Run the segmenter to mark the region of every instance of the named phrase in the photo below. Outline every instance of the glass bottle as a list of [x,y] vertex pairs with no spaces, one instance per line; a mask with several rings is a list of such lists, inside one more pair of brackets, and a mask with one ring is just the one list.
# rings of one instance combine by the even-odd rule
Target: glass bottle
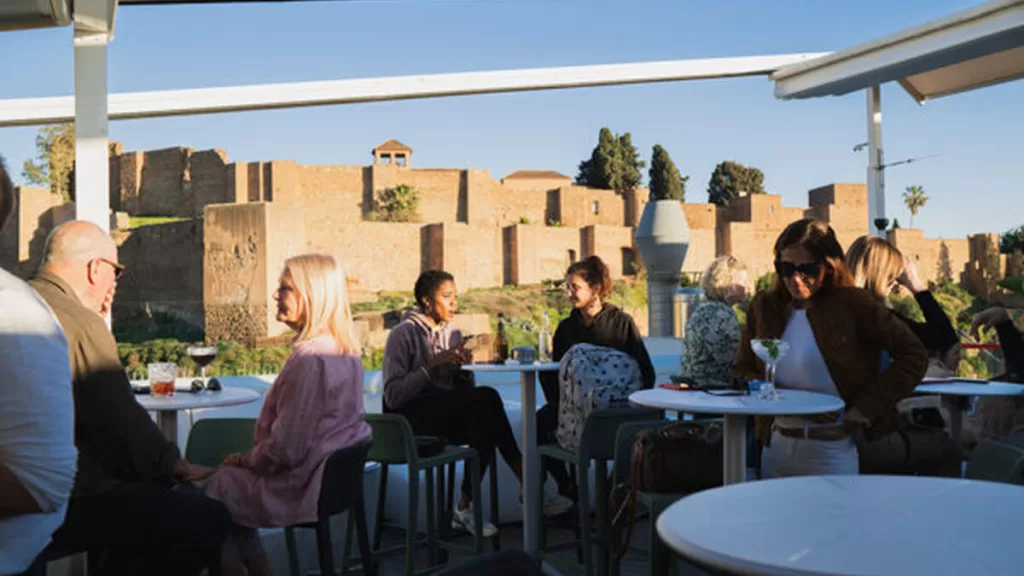
[[551,361],[552,347],[552,336],[548,312],[545,310],[542,315],[542,323],[538,338],[538,350],[539,360],[546,363]]

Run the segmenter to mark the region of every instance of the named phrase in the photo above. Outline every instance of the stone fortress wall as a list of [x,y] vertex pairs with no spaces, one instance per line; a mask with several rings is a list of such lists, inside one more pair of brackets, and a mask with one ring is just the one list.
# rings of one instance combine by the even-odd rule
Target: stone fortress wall
[[[522,170],[498,180],[482,169],[436,169],[412,167],[412,150],[393,139],[373,149],[373,165],[306,166],[292,161],[230,162],[225,152],[181,147],[145,152],[121,152],[111,158],[110,202],[122,260],[129,268],[118,288],[114,322],[151,323],[156,313],[172,316],[204,331],[208,340],[254,341],[279,335],[283,328],[273,321],[272,295],[282,263],[290,255],[311,251],[331,252],[342,261],[355,302],[384,290],[410,290],[419,272],[441,267],[453,273],[461,290],[504,285],[527,285],[561,277],[569,263],[595,253],[607,262],[615,278],[632,276],[641,264],[632,235],[649,194],[645,188],[625,194],[574,185],[570,178],[553,171]],[[808,207],[784,207],[778,194],[744,196],[724,207],[700,203],[683,204],[693,239],[682,270],[698,274],[717,256],[731,254],[744,259],[758,277],[771,270],[773,241],[788,223],[807,216],[828,220],[845,246],[868,231],[867,196],[864,184],[832,184],[808,191]],[[963,281],[969,289],[982,281],[990,257],[992,234],[960,239],[927,239],[921,230],[901,229],[889,233],[890,240],[916,260],[923,277],[933,280],[944,276]],[[21,187],[18,216],[0,240],[5,266],[27,276],[36,268],[46,234],[55,225],[73,217],[73,205],[64,205],[46,189]],[[403,183],[421,191],[417,222],[393,223],[372,221],[375,193]],[[126,230],[129,216],[173,216],[184,220]]]

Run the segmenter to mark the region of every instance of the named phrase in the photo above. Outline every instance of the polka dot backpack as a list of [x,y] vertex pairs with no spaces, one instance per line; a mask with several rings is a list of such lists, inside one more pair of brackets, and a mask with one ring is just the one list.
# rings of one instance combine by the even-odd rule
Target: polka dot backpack
[[559,377],[560,392],[559,401],[558,427],[556,431],[556,440],[563,449],[577,451],[587,416],[593,411],[599,409],[628,407],[628,395],[642,388],[642,380],[638,364],[632,356],[614,349],[587,344],[577,344],[569,349],[560,362]]

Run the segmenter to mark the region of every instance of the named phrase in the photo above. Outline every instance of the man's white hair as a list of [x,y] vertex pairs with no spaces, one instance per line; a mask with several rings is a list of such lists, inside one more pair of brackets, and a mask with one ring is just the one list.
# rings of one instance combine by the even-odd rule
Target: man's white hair
[[43,259],[43,265],[59,264],[75,262],[83,262],[96,258],[104,257],[108,247],[113,242],[108,233],[94,223],[79,220],[66,222],[55,227],[46,240]]

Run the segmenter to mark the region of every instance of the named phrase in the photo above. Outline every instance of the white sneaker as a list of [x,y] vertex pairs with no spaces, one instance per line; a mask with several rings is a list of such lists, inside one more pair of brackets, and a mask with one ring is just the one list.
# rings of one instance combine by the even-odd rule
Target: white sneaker
[[[471,534],[475,535],[476,533],[474,522],[473,505],[471,504],[461,511],[456,507],[453,514],[452,521],[452,529],[464,529]],[[498,529],[488,521],[483,521],[482,538],[488,538],[492,537],[498,533]]]
[[543,507],[543,513],[545,517],[556,517],[564,514],[570,511],[574,505],[571,499],[560,494],[556,494],[546,498]]
[[[560,516],[570,511],[574,505],[571,499],[559,494],[549,495],[545,493],[545,501],[543,507],[543,515],[548,518]],[[523,498],[520,494],[519,505],[523,506]]]

